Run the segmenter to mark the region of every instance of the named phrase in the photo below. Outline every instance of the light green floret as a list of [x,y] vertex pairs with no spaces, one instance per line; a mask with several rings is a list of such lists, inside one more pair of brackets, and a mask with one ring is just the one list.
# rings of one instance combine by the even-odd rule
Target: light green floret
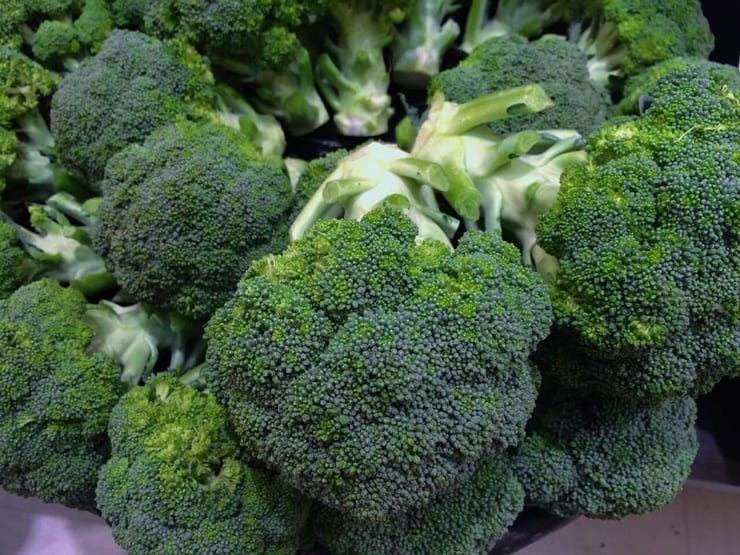
[[198,392],[170,376],[158,376],[124,396],[112,411],[109,428],[112,456],[101,471],[97,489],[97,503],[103,515],[111,524],[115,541],[133,555],[174,555],[180,553],[269,553],[275,555],[293,555],[297,550],[301,531],[310,502],[269,471],[250,468],[239,459],[239,452],[225,411],[211,394]]

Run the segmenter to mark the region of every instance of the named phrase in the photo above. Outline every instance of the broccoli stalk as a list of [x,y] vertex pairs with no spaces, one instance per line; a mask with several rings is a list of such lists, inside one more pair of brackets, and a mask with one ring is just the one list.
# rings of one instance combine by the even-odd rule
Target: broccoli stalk
[[216,97],[217,119],[227,125],[243,132],[250,140],[259,145],[264,156],[282,156],[286,145],[286,139],[282,128],[274,116],[269,114],[261,114],[255,111],[248,101],[232,88],[226,85],[221,84],[216,87]]
[[[57,193],[48,199],[45,205],[34,205],[29,208],[31,225],[34,232],[16,224],[18,236],[29,255],[40,264],[43,274],[64,283],[68,283],[86,295],[92,295],[115,286],[115,280],[102,259],[91,247],[90,227],[93,223],[100,198],[94,198],[82,203],[65,193]],[[79,224],[74,223],[69,219],[76,220]]]
[[409,12],[402,28],[397,33],[392,43],[393,59],[393,80],[404,86],[414,88],[425,88],[431,76],[439,73],[442,56],[454,42],[460,33],[459,25],[454,20],[445,18],[460,7],[452,0],[419,0]]
[[611,80],[622,75],[624,63],[629,53],[626,47],[620,40],[617,26],[614,22],[601,20],[593,22],[583,30],[581,22],[574,23],[569,30],[570,38],[588,57],[588,68],[591,79],[607,87]]
[[351,136],[376,136],[388,131],[388,123],[393,111],[388,90],[390,78],[383,51],[393,38],[393,26],[404,19],[406,2],[390,2],[378,0],[333,1],[327,10],[336,32],[336,40],[327,40],[327,53],[320,56],[317,63],[317,84],[325,100],[335,111],[333,119],[340,134]]
[[533,113],[551,106],[552,102],[542,88],[537,85],[527,85],[488,94],[461,104],[446,101],[442,92],[433,95],[427,119],[421,126],[411,151],[413,157],[422,160],[432,161],[443,167],[449,186],[443,194],[454,210],[466,220],[478,220],[480,212],[481,194],[476,188],[475,180],[489,176],[513,155],[524,154],[540,141],[540,133],[526,131],[506,137],[493,133],[486,124],[492,121],[514,115]]
[[537,244],[535,228],[540,216],[546,212],[555,202],[558,194],[561,173],[568,167],[586,162],[588,158],[581,135],[575,131],[565,130],[556,130],[540,133],[541,142],[529,152],[515,157],[508,161],[489,176],[476,180],[476,186],[481,194],[481,205],[484,215],[486,231],[500,232],[505,229],[513,235],[522,250],[522,260],[526,266],[537,267],[539,272],[546,273],[553,271],[552,264],[557,264],[554,258],[546,254]]
[[463,38],[462,49],[469,53],[478,45],[493,37],[519,34],[529,38],[539,34],[543,28],[557,21],[560,15],[557,6],[557,0],[503,0],[498,2],[494,17],[489,19],[490,5],[490,0],[471,0]]
[[292,242],[302,238],[310,227],[320,219],[340,217],[358,220],[375,207],[387,201],[404,210],[417,226],[420,238],[440,240],[451,248],[450,239],[459,225],[458,221],[440,211],[433,190],[447,191],[449,187],[447,177],[441,167],[432,162],[416,159],[395,145],[376,142],[370,142],[340,160],[335,170],[328,175],[295,219],[290,229],[290,235]]

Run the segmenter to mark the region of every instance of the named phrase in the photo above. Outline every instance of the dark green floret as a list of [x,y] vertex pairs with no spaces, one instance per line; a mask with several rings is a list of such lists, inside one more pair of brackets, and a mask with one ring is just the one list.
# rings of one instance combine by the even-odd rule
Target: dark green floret
[[154,133],[141,145],[133,145],[110,160],[101,186],[103,195],[94,232],[94,246],[106,261],[120,285],[137,299],[168,312],[172,311],[194,320],[205,319],[231,297],[241,276],[253,260],[282,249],[287,243],[287,214],[291,200],[291,186],[279,159],[262,157],[258,146],[238,131],[217,123],[184,123],[163,128]]
[[688,476],[698,448],[695,429],[696,407],[693,398],[673,398],[654,404],[642,404],[626,401],[594,399],[591,394],[589,401],[540,399],[527,437],[517,451],[515,469],[525,488],[528,502],[561,516],[584,515],[593,518],[618,519],[630,514],[641,514],[656,510],[669,503],[679,492]]
[[14,226],[5,220],[2,213],[0,213],[0,299],[7,298],[17,289],[32,279],[37,270],[36,265],[23,249]]
[[191,117],[199,117],[211,102],[213,77],[199,54],[181,42],[173,41],[160,42],[156,39],[137,32],[117,30],[110,35],[96,55],[83,61],[78,70],[66,75],[52,99],[51,124],[61,161],[74,173],[94,185],[103,177],[105,165],[112,156],[129,145],[142,142],[155,128]]
[[537,343],[547,334],[551,317],[547,292],[537,275],[520,265],[518,251],[496,235],[473,231],[465,235],[454,253],[444,243],[429,240],[416,244],[417,228],[402,211],[378,207],[360,220],[320,220],[282,254],[258,260],[240,282],[235,296],[209,321],[206,382],[230,414],[245,453],[279,470],[290,484],[327,505],[359,518],[381,517],[422,505],[463,477],[472,474],[482,457],[517,444],[534,404],[537,377],[528,357]]
[[186,553],[295,555],[310,501],[285,484],[281,478],[261,469],[250,468],[239,460],[239,451],[225,412],[212,395],[194,390],[171,376],[161,375],[126,393],[112,411],[109,429],[112,452],[110,460],[102,468],[97,488],[97,503],[104,518],[110,522],[115,540],[132,555],[145,555]]
[[313,520],[313,530],[320,542],[328,547],[334,555],[400,555],[433,553],[437,555],[487,555],[495,543],[512,523],[523,507],[524,491],[512,468],[510,458],[502,456],[483,463],[470,479],[441,493],[425,506],[380,520],[367,520],[355,519],[340,511],[319,507]]

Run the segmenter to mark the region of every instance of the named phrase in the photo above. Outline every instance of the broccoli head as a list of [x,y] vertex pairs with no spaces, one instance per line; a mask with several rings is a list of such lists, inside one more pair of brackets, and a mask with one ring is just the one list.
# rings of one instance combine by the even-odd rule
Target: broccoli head
[[547,290],[535,273],[521,266],[517,250],[492,233],[469,232],[454,252],[438,240],[416,241],[418,229],[402,211],[380,206],[360,220],[321,220],[282,254],[256,261],[240,282],[235,297],[216,313],[206,328],[207,356],[206,382],[230,414],[246,454],[280,471],[290,484],[328,506],[359,518],[382,517],[422,505],[475,470],[481,458],[517,444],[534,405],[537,377],[528,355],[548,331],[551,318]]
[[239,451],[225,411],[210,394],[198,392],[169,375],[159,375],[127,393],[114,408],[110,420],[111,458],[101,470],[97,488],[97,503],[104,517],[110,522],[116,542],[133,555],[188,553],[209,553],[226,555],[237,553],[268,553],[276,555],[294,555],[298,547],[299,536],[310,502],[276,476],[265,470],[251,468],[239,460]]
[[103,176],[105,165],[112,156],[129,145],[141,142],[156,128],[191,117],[200,117],[204,110],[211,110],[213,77],[198,53],[183,43],[176,41],[161,41],[134,31],[115,30],[109,37],[95,56],[85,59],[77,70],[65,76],[52,99],[51,126],[61,161],[73,172],[94,186]]
[[282,249],[287,243],[287,214],[291,200],[291,186],[278,158],[263,158],[258,147],[240,132],[220,124],[187,122],[158,129],[141,145],[133,145],[110,159],[102,185],[103,196],[93,233],[93,245],[106,261],[119,284],[137,299],[160,309],[196,320],[205,319],[231,297],[241,276],[253,260]]
[[588,402],[572,398],[566,401],[547,397],[538,400],[538,408],[529,427],[528,436],[517,449],[514,467],[524,486],[528,501],[557,515],[570,516],[584,515],[593,518],[618,519],[630,514],[640,514],[656,510],[667,504],[678,494],[687,478],[698,447],[695,429],[696,407],[694,400],[688,397],[667,399],[654,404],[646,404],[617,400],[601,400],[590,395]]
[[540,85],[555,104],[540,112],[495,121],[488,124],[496,133],[507,133],[526,130],[574,129],[584,135],[590,133],[606,120],[610,112],[611,101],[605,88],[591,79],[588,72],[586,56],[575,46],[561,37],[548,35],[531,42],[519,35],[492,38],[477,46],[468,57],[453,68],[443,71],[432,78],[429,88],[430,96],[439,91],[443,92],[448,101],[463,103],[496,91],[536,83]]
[[615,86],[614,77],[619,81],[637,74],[658,63],[677,56],[707,57],[713,47],[714,40],[707,21],[701,10],[701,3],[697,0],[671,0],[667,1],[639,0],[558,0],[563,17],[572,24],[570,32],[579,48],[589,57],[589,72],[594,80],[605,85]]
[[399,555],[416,554],[457,555],[463,553],[471,555],[488,555],[496,541],[512,523],[523,507],[524,491],[512,468],[510,457],[500,456],[483,462],[470,479],[439,494],[428,504],[405,513],[380,520],[367,520],[355,519],[340,511],[319,506],[313,519],[313,530],[318,540],[329,548],[334,555]]
[[0,299],[6,298],[22,285],[31,280],[37,270],[36,265],[23,249],[14,226],[3,219],[4,214],[0,213]]
[[89,509],[94,508],[94,493],[98,470],[108,456],[109,448],[106,430],[111,410],[126,389],[153,368],[161,347],[176,347],[180,335],[158,316],[145,313],[139,305],[123,307],[106,302],[90,306],[80,292],[48,279],[40,279],[17,289],[11,296],[0,302],[0,459],[0,485],[9,491],[75,507]]
[[[740,199],[740,161],[737,146],[740,135],[740,100],[731,76],[706,66],[668,72],[648,92],[647,106],[641,116],[614,118],[589,139],[590,163],[566,169],[555,205],[542,216],[536,229],[539,245],[560,263],[550,282],[557,329],[570,338],[577,351],[599,359],[600,363],[576,364],[601,384],[620,383],[628,389],[604,385],[610,395],[628,395],[637,390],[641,396],[686,395],[708,391],[722,376],[740,373],[737,356],[740,339],[740,275],[737,255],[740,233],[737,206]],[[603,376],[603,367],[614,367],[618,376]]]

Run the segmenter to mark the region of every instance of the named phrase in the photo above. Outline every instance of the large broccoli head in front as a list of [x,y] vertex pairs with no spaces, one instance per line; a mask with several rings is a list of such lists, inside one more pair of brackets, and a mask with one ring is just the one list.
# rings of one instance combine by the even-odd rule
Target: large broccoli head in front
[[289,483],[329,506],[359,517],[383,516],[422,505],[439,492],[473,472],[482,457],[517,444],[534,405],[537,379],[528,354],[548,332],[551,316],[547,291],[537,276],[520,265],[518,251],[494,234],[467,233],[454,253],[444,243],[429,240],[416,244],[417,227],[400,211],[379,207],[360,220],[321,220],[282,254],[257,261],[240,283],[235,297],[216,313],[207,327],[207,383],[230,413],[245,453],[279,470]]
[[194,553],[268,553],[276,555],[294,555],[298,546],[298,538],[310,502],[268,471],[250,468],[238,459],[238,449],[225,412],[212,395],[196,391],[170,375],[162,374],[125,395],[112,411],[109,429],[113,454],[101,471],[97,491],[97,503],[104,517],[112,524],[114,539],[132,555]]

